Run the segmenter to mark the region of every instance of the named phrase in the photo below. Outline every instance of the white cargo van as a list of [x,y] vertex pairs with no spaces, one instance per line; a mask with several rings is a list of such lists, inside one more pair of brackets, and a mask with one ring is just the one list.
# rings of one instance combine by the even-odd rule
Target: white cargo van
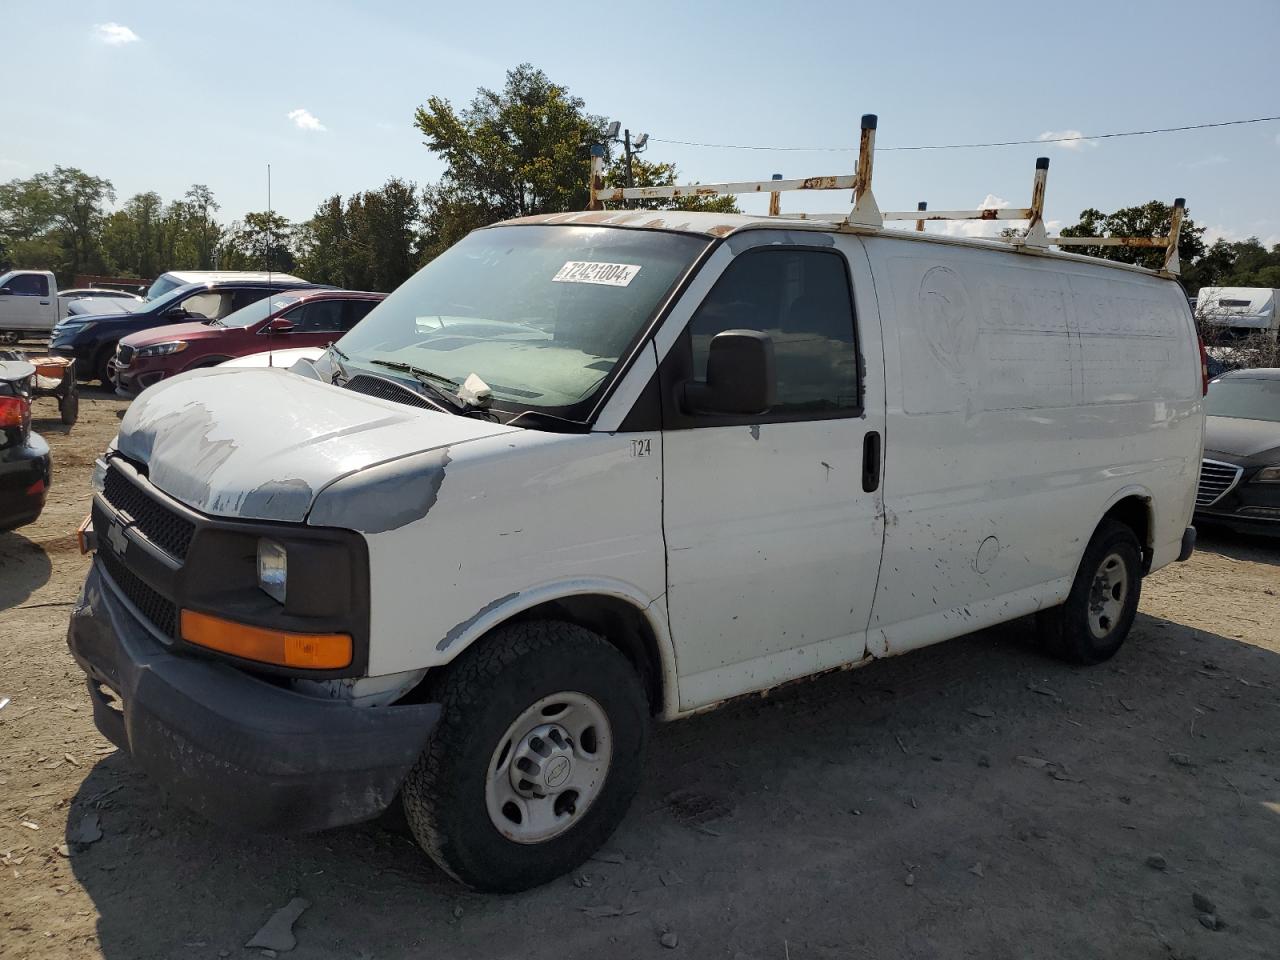
[[[820,221],[686,212],[602,211],[533,217],[476,231],[410,279],[320,359],[278,368],[205,369],[158,384],[133,403],[101,463],[85,547],[97,551],[68,632],[105,734],[199,812],[245,827],[310,830],[371,818],[400,796],[417,840],[449,874],[479,889],[516,890],[549,880],[587,859],[622,819],[640,778],[651,718],[670,720],[797,678],[874,661],[1032,613],[1050,650],[1079,664],[1112,657],[1131,629],[1143,576],[1189,554],[1202,440],[1203,368],[1187,299],[1171,275],[1008,243],[885,230],[871,220],[868,176],[853,216]],[[823,178],[846,191],[852,178]]]
[[187,270],[170,270],[155,279],[146,292],[145,300],[154,300],[177,288],[191,283],[240,280],[245,281],[249,280],[269,282],[278,281],[289,283],[294,282],[302,286],[310,285],[308,281],[289,274],[280,272],[251,271]]
[[1198,292],[1195,313],[1207,329],[1218,328],[1226,339],[1239,339],[1263,334],[1274,341],[1280,333],[1280,311],[1278,305],[1280,291],[1270,288],[1230,287],[1203,287]]

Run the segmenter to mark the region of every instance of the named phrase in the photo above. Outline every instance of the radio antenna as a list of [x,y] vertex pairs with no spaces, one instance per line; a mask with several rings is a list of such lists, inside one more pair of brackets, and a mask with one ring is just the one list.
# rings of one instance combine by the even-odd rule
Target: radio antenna
[[[273,218],[271,191],[271,164],[267,162],[267,245],[266,249],[268,286],[267,290],[268,312],[270,316],[270,306],[272,291],[271,285],[272,263],[272,240]],[[273,324],[268,322],[268,366],[273,368],[274,350],[274,331]]]

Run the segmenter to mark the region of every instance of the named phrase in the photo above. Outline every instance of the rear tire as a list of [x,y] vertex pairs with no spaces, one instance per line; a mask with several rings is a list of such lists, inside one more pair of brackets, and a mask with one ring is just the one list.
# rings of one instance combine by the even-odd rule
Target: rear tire
[[109,365],[116,351],[117,343],[112,343],[102,348],[96,356],[93,367],[93,377],[99,381],[105,388],[112,389],[114,385],[110,375],[110,369]]
[[445,872],[475,889],[514,893],[543,884],[579,866],[606,841],[623,818],[639,784],[650,722],[646,694],[631,663],[602,637],[572,623],[539,620],[505,625],[462,654],[437,682],[431,698],[443,703],[442,717],[401,789],[406,817],[417,842]]
[[1097,664],[1113,656],[1126,639],[1136,615],[1140,594],[1142,566],[1140,545],[1131,527],[1113,520],[1104,520],[1098,527],[1085,552],[1067,600],[1060,607],[1037,614],[1037,629],[1047,649],[1057,657],[1076,664]]

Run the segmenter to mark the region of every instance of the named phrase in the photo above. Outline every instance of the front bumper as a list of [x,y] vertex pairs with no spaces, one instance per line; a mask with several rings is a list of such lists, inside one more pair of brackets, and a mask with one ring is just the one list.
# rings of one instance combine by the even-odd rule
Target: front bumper
[[1197,522],[1215,524],[1248,533],[1267,533],[1280,535],[1280,483],[1260,483],[1251,481],[1259,468],[1251,466],[1246,469],[1241,481],[1234,485],[1215,502],[1207,506],[1197,508],[1195,515]]
[[25,443],[0,449],[0,530],[9,529],[33,522],[42,513],[52,476],[52,462],[48,445],[38,434],[30,433]]
[[73,610],[67,638],[72,653],[86,674],[97,726],[102,733],[193,810],[211,819],[248,830],[307,832],[366,820],[381,814],[392,802],[440,715],[438,703],[365,708],[301,695],[216,660],[174,653],[143,625],[95,559],[80,599]]

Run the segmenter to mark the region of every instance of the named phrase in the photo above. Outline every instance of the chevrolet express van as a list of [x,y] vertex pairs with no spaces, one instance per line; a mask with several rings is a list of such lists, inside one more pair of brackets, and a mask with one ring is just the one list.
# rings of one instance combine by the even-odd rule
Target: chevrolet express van
[[199,370],[160,383],[135,400],[98,468],[86,547],[96,554],[68,631],[104,733],[198,812],[243,827],[308,831],[370,819],[400,801],[419,844],[450,875],[478,889],[512,891],[544,882],[582,863],[618,826],[639,783],[650,725],[830,669],[861,665],[1032,613],[1049,649],[1078,664],[1113,656],[1132,626],[1144,575],[1189,555],[1202,441],[1203,368],[1188,302],[1174,279],[1141,268],[981,240],[712,213],[610,211],[531,217],[478,230],[421,270],[313,363]]

